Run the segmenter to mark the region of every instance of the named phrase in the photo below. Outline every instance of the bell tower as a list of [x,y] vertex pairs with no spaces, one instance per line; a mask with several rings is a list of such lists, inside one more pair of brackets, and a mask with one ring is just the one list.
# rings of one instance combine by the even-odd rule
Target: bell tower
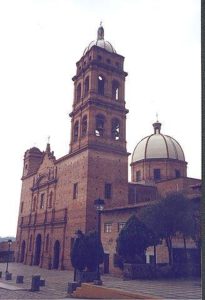
[[87,173],[86,206],[88,221],[87,228],[92,227],[90,222],[93,218],[93,201],[99,197],[105,199],[105,208],[116,207],[127,203],[128,193],[128,154],[126,148],[126,115],[128,111],[125,107],[125,79],[128,74],[123,69],[124,57],[118,54],[110,43],[104,39],[104,28],[100,26],[97,32],[97,39],[91,42],[85,50],[82,57],[76,64],[77,67],[76,74],[73,78],[74,86],[74,96],[72,110],[70,114],[71,120],[71,136],[69,153],[72,157],[83,154],[87,161]]
[[118,54],[109,42],[104,40],[104,29],[100,25],[97,35],[97,40],[90,43],[84,52],[82,57],[77,63],[77,70],[76,74],[73,78],[74,84],[74,89],[73,110],[70,115],[72,119],[70,150],[70,154],[86,147],[91,148],[100,149],[102,148],[114,152],[126,153],[126,114],[128,111],[125,107],[125,78],[127,74],[123,69],[124,57]]

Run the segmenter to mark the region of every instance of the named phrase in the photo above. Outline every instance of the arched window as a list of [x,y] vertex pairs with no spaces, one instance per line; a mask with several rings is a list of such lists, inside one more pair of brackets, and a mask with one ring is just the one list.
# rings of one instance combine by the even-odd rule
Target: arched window
[[115,140],[119,140],[120,136],[120,124],[118,120],[119,119],[113,119],[112,122],[112,130],[111,135],[112,133],[112,138]]
[[104,95],[104,88],[105,82],[104,78],[100,75],[98,77],[98,94],[103,95]]
[[96,116],[96,124],[95,135],[98,136],[103,136],[104,132],[104,127],[105,119],[103,115],[100,114]]
[[29,251],[33,250],[32,249],[32,235],[30,236],[29,245]]
[[79,83],[77,87],[76,101],[79,102],[81,98],[81,83]]
[[85,136],[87,132],[87,115],[85,115],[82,120],[82,136]]
[[49,244],[49,234],[47,234],[46,239],[45,247],[45,251],[48,252]]
[[88,93],[89,89],[89,76],[87,76],[85,80],[85,97]]
[[112,84],[112,98],[115,100],[119,100],[119,83],[117,81],[113,81]]
[[36,195],[33,200],[32,211],[35,211],[36,209],[36,203],[37,205],[36,201],[37,203],[36,197]]
[[79,123],[80,122],[76,121],[74,126],[74,130],[73,134],[74,142],[77,141],[78,137]]
[[52,206],[52,202],[53,198],[52,200],[53,196],[53,192],[51,191],[49,195],[49,200],[48,207],[51,208]]

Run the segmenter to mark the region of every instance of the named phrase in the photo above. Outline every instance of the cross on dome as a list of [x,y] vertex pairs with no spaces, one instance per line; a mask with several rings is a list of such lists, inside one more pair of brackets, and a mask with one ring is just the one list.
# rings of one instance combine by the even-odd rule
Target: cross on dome
[[155,122],[158,122],[158,113],[156,113],[156,117],[157,121]]

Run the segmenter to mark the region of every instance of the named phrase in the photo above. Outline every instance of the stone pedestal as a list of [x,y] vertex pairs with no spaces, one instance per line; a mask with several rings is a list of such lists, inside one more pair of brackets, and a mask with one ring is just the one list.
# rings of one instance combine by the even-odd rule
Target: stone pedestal
[[5,280],[12,280],[12,273],[6,272],[5,275]]
[[39,291],[40,289],[40,275],[33,275],[32,278],[31,286],[31,290],[32,292]]
[[94,280],[94,285],[98,285],[101,286],[102,284],[102,280]]
[[20,275],[17,275],[16,279],[16,283],[23,283],[24,276]]
[[75,282],[68,282],[68,286],[67,291],[68,294],[72,294],[77,288],[78,287],[81,285],[79,283],[74,281]]
[[83,271],[76,270],[76,281],[80,283],[84,283],[93,282],[95,279],[96,281],[98,277],[97,272],[93,272]]
[[44,279],[40,279],[40,286],[45,286],[45,280]]

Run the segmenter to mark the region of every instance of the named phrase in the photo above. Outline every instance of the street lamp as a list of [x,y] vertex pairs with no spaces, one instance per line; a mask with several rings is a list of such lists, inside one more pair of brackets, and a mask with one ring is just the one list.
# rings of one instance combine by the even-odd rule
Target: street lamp
[[8,244],[8,248],[7,261],[6,269],[6,273],[8,273],[8,266],[10,255],[10,249],[12,242],[12,241],[10,238],[7,242]]
[[103,199],[102,199],[99,198],[94,201],[95,208],[96,206],[97,216],[97,225],[98,239],[97,256],[97,280],[99,281],[101,280],[100,276],[99,259],[99,246],[101,242],[101,213],[104,208],[104,205],[105,203]]

